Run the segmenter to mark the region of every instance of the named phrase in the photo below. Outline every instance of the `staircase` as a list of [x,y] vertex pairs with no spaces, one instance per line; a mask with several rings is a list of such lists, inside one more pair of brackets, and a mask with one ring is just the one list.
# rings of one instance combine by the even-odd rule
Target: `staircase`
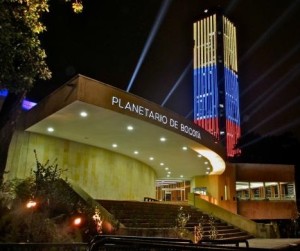
[[250,239],[252,236],[241,230],[209,215],[202,212],[196,208],[186,204],[175,204],[156,202],[121,201],[107,200],[99,200],[98,202],[117,219],[124,227],[120,227],[118,234],[134,236],[170,237],[178,237],[178,232],[175,231],[176,221],[180,212],[190,216],[190,217],[185,227],[193,237],[194,227],[199,225],[201,223],[203,240],[218,239],[226,240],[245,239]]

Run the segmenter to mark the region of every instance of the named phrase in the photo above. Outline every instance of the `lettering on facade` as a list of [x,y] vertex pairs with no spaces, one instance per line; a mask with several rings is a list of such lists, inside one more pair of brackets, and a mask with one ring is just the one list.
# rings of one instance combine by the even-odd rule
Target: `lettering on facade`
[[116,96],[112,96],[111,102],[112,100],[112,106],[116,107],[119,109],[128,111],[147,118],[148,119],[156,121],[162,124],[178,130],[195,138],[200,139],[201,139],[201,132],[189,126],[184,124],[173,118],[169,117],[166,115],[152,110],[148,108],[141,105],[136,104],[132,102],[126,101],[121,98]]

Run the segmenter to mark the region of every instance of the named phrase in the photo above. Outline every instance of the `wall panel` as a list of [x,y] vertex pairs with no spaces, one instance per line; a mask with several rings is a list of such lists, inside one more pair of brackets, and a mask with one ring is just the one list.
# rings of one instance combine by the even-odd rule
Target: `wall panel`
[[58,138],[26,132],[17,131],[14,135],[10,148],[6,169],[7,173],[4,179],[19,178],[23,178],[29,176],[35,168],[35,161],[34,150],[37,151],[39,162],[44,163],[49,159],[51,164],[56,158],[60,169],[67,169],[64,175],[75,182],[91,196],[96,199],[129,200],[143,200],[144,197],[155,197],[155,185],[156,175],[153,169],[149,166],[132,158],[110,151],[87,145]]

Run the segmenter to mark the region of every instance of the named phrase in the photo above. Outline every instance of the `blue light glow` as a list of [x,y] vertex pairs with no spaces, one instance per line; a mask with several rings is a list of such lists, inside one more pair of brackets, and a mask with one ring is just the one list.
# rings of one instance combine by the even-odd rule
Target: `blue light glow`
[[226,104],[226,119],[231,121],[238,125],[240,125],[240,121],[239,102],[239,95],[238,82],[238,78],[236,74],[231,70],[225,67],[224,71],[225,79]]
[[0,90],[0,97],[6,97],[8,95],[8,91],[6,90]]
[[217,72],[217,68],[214,64],[214,66],[202,67],[203,68],[194,69],[194,97],[195,95],[194,104],[194,117],[196,120],[210,118],[218,118],[218,101]]
[[27,100],[23,100],[22,107],[24,110],[29,110],[34,107],[37,103],[32,102]]
[[[38,103],[32,102],[30,101],[25,99],[24,101],[23,99],[22,105],[22,109],[27,110],[29,110],[37,104]],[[8,91],[6,90],[0,90],[0,97],[4,97],[4,100],[5,98],[8,94]]]

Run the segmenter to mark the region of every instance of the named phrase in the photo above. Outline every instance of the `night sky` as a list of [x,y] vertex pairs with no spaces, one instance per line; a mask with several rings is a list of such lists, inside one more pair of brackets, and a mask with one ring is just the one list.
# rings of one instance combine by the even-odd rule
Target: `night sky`
[[[172,0],[166,10],[148,51],[129,92],[161,105],[177,82],[177,88],[165,103],[165,107],[186,117],[193,120],[193,97],[193,76],[192,67],[187,68],[186,75],[182,75],[186,68],[192,62],[193,50],[193,22],[199,19],[206,8],[210,9],[220,7],[237,28],[237,34],[239,65],[240,103],[242,132],[251,131],[265,135],[277,135],[290,131],[300,140],[300,41],[300,0],[237,0],[225,1],[203,0]],[[128,86],[164,1],[160,0],[84,0],[84,10],[82,14],[74,14],[68,2],[53,0],[50,3],[50,12],[43,18],[48,30],[41,36],[42,44],[48,56],[47,61],[54,77],[49,81],[39,81],[27,98],[37,102],[78,73],[125,90]]]

